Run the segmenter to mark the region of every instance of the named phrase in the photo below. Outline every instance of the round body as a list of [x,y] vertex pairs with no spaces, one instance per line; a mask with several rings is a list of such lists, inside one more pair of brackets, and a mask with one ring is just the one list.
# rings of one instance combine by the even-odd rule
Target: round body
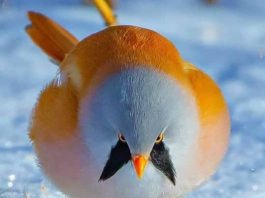
[[[44,172],[56,186],[66,194],[72,197],[79,198],[93,197],[130,198],[142,197],[149,198],[174,198],[183,195],[202,183],[213,174],[224,155],[227,147],[230,127],[229,120],[229,115],[225,101],[217,85],[204,73],[181,58],[175,48],[167,39],[152,31],[141,28],[129,26],[116,26],[108,28],[81,41],[69,54],[62,63],[61,68],[62,80],[53,82],[42,92],[34,112],[30,135],[35,147],[40,164]],[[148,161],[142,179],[137,178],[131,158],[139,154],[147,157]],[[163,134],[163,140],[158,144],[156,139]],[[125,152],[131,156],[127,160]]]

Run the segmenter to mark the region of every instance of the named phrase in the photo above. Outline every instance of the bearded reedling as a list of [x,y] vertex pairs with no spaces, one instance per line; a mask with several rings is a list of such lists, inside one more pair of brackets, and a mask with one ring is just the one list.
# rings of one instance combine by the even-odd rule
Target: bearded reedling
[[95,3],[109,26],[103,30],[91,35],[80,41],[55,22],[40,13],[32,12],[28,14],[31,24],[25,29],[33,41],[55,62],[59,64],[60,80],[56,79],[47,85],[41,93],[33,114],[30,130],[30,137],[33,143],[41,168],[50,180],[63,192],[70,197],[79,198],[95,197],[100,198],[136,198],[140,197],[149,198],[174,198],[184,195],[208,179],[216,170],[227,149],[230,130],[230,122],[228,108],[220,90],[213,80],[206,74],[195,66],[184,60],[171,42],[161,35],[151,30],[134,26],[116,25],[116,20],[109,6],[103,0],[97,0]]

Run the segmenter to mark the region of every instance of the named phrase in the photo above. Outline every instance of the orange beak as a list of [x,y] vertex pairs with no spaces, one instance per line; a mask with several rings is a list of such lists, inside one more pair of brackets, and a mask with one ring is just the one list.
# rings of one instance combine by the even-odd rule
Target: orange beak
[[143,177],[144,171],[148,161],[146,157],[142,155],[134,155],[132,158],[133,164],[138,178],[141,179]]

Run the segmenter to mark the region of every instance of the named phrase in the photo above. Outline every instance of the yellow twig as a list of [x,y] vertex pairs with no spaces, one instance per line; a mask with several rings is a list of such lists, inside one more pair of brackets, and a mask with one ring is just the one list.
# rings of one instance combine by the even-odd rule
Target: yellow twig
[[117,20],[114,14],[112,9],[111,8],[105,0],[93,0],[93,2],[96,7],[100,13],[104,20],[106,24],[106,26],[110,26],[115,25],[117,24]]

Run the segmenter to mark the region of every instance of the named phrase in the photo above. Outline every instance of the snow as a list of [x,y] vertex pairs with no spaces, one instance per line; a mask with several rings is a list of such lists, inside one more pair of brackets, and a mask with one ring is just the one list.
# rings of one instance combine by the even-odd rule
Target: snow
[[[148,28],[158,31],[174,42],[184,58],[192,62],[212,76],[219,84],[229,104],[232,122],[232,133],[230,146],[226,157],[216,174],[200,188],[189,194],[188,198],[229,198],[233,197],[250,198],[265,198],[265,88],[265,7],[264,0],[220,0],[219,4],[212,6],[206,5],[197,0],[167,0],[163,1],[155,0],[120,1],[117,13],[121,24],[131,24]],[[81,39],[90,34],[103,29],[103,22],[94,8],[82,6],[77,0],[50,0],[42,1],[0,0],[0,120],[0,197],[54,197],[58,198],[63,197],[45,178],[38,167],[27,133],[31,112],[39,92],[57,73],[57,69],[32,43],[25,33],[24,28],[27,23],[26,10],[40,11],[53,18],[64,26]]]

